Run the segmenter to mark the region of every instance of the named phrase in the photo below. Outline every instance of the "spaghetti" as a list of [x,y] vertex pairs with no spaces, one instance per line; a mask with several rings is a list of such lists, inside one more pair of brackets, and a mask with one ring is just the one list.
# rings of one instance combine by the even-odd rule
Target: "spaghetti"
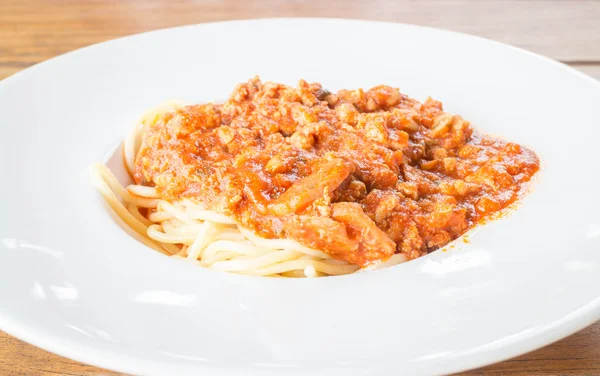
[[426,254],[447,244],[516,201],[524,186],[539,169],[539,161],[534,152],[519,145],[476,133],[462,117],[444,112],[440,102],[430,99],[421,103],[388,86],[378,86],[368,90],[340,90],[335,94],[301,80],[297,88],[254,79],[237,86],[226,103],[183,106],[177,103],[168,103],[146,113],[123,141],[123,162],[134,184],[123,187],[106,166],[97,163],[91,169],[94,184],[110,206],[141,242],[164,254],[216,270],[252,275],[280,277],[312,277],[345,274],[397,264]]
[[[291,239],[265,239],[254,234],[223,214],[205,209],[202,205],[196,204],[189,200],[170,202],[162,200],[154,187],[132,184],[124,188],[109,169],[104,164],[94,164],[90,168],[93,184],[114,212],[133,230],[136,238],[144,244],[165,255],[191,262],[200,266],[222,271],[259,276],[286,277],[311,277],[341,275],[356,272],[360,267],[341,260],[334,259],[322,251],[306,247]],[[130,175],[134,168],[135,156],[139,150],[143,132],[163,114],[176,109],[178,104],[166,104],[145,114],[132,130],[123,143],[123,155],[126,168]],[[378,266],[390,266],[405,261],[404,256],[399,254]],[[366,269],[372,269],[377,266],[372,266]]]

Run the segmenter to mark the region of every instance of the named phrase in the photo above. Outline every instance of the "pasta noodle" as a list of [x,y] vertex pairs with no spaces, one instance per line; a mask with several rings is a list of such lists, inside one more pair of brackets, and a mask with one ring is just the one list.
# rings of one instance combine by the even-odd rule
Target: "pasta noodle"
[[539,157],[529,148],[479,133],[462,116],[444,112],[442,103],[431,98],[421,103],[390,86],[381,85],[368,89],[329,91],[320,84],[300,80],[296,87],[261,80],[255,77],[237,86],[223,104],[205,103],[183,106],[175,102],[166,103],[145,113],[124,138],[122,161],[134,184],[123,187],[106,166],[98,163],[91,168],[94,184],[132,236],[161,253],[204,267],[227,272],[276,277],[315,277],[345,274],[395,265],[439,249],[516,202],[531,178],[539,169]]
[[[285,277],[316,277],[349,274],[357,271],[359,266],[340,260],[336,260],[324,252],[304,246],[294,240],[286,239],[265,239],[238,225],[233,219],[188,200],[169,202],[161,199],[155,188],[134,184],[123,187],[109,169],[104,164],[93,164],[90,169],[93,183],[110,207],[133,231],[135,237],[144,244],[166,255],[215,270],[258,276]],[[123,161],[130,176],[134,169],[135,156],[140,147],[143,130],[158,119],[161,113],[175,109],[179,105],[167,104],[145,114],[125,139],[123,146]],[[403,256],[394,258],[394,264],[405,261]]]

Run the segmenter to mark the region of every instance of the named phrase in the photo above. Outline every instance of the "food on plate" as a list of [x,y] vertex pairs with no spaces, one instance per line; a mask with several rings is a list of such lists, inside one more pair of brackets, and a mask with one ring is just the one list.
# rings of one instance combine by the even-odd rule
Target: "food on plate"
[[96,184],[111,206],[144,243],[166,254],[185,259],[212,269],[255,275],[298,277],[347,274],[359,270],[392,265],[420,257],[447,244],[484,220],[492,217],[515,202],[524,191],[526,184],[539,169],[539,160],[534,152],[520,145],[477,133],[462,116],[444,112],[441,103],[430,98],[422,103],[410,98],[393,87],[380,85],[369,89],[329,91],[319,84],[302,81],[295,87],[252,79],[237,86],[225,104],[166,105],[145,114],[124,142],[124,161],[134,182],[124,189],[104,165],[94,165],[92,169]]

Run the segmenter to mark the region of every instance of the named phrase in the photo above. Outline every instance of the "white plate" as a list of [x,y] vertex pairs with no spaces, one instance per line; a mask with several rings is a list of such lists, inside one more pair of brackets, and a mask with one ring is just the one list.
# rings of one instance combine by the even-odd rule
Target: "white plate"
[[[527,52],[471,36],[399,24],[317,19],[277,19],[218,23],[163,30],[112,41],[73,52],[24,71],[0,83],[0,329],[40,347],[74,359],[115,370],[146,374],[206,374],[321,375],[445,373],[486,365],[546,345],[600,319],[600,208],[598,155],[600,83],[566,66]],[[192,102],[223,100],[236,84],[258,73],[263,79],[295,84],[299,78],[321,82],[329,89],[368,87],[383,83],[400,87],[402,91],[422,101],[429,95],[442,100],[447,110],[460,114],[482,130],[532,147],[544,163],[532,193],[523,200],[515,214],[481,227],[470,235],[470,243],[456,242],[456,247],[381,271],[313,280],[287,280],[242,276],[210,271],[162,256],[135,241],[113,222],[89,182],[87,166],[102,159],[119,143],[132,121],[148,108],[170,99]]]

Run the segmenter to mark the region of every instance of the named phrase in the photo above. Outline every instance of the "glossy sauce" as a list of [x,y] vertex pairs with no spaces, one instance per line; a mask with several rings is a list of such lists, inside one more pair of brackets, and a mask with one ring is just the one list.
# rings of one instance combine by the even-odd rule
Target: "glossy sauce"
[[170,201],[188,199],[204,204],[207,208],[230,216],[259,235],[268,238],[292,238],[307,246],[325,251],[334,257],[363,266],[386,259],[399,251],[411,259],[443,246],[486,218],[512,204],[518,197],[524,185],[539,169],[539,160],[532,151],[517,144],[502,141],[473,132],[471,125],[459,116],[445,113],[440,102],[430,99],[421,104],[389,86],[379,86],[368,90],[342,90],[334,94],[324,90],[320,84],[309,84],[301,80],[297,88],[271,83],[262,83],[256,78],[237,86],[228,100],[222,105],[208,104],[187,106],[165,115],[146,131],[141,149],[136,158],[135,181],[140,184],[156,186],[163,199]]

